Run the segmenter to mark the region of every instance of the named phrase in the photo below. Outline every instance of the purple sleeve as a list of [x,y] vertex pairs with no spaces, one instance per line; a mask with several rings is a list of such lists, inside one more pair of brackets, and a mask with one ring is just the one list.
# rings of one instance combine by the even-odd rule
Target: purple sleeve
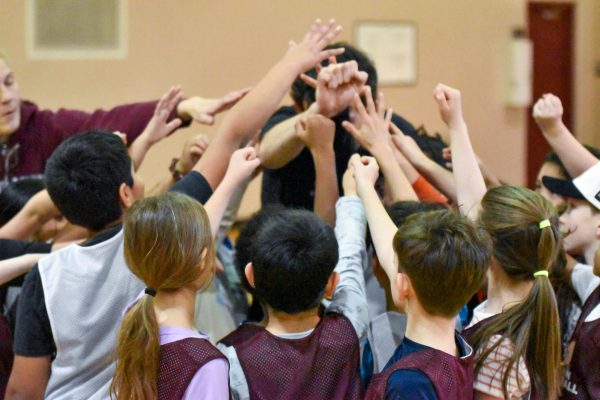
[[209,362],[197,371],[189,385],[182,399],[183,400],[230,400],[229,383],[229,377],[228,364],[225,359],[216,359]]

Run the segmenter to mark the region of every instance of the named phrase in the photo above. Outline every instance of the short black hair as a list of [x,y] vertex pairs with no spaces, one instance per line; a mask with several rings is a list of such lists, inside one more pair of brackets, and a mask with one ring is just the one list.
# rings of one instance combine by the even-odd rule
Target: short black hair
[[441,203],[431,202],[409,201],[399,201],[390,205],[387,209],[388,214],[396,226],[398,227],[403,224],[406,219],[411,215],[421,212],[444,210],[448,210],[448,207]]
[[[350,61],[357,61],[359,70],[368,73],[368,78],[366,84],[371,87],[373,98],[376,99],[377,93],[378,78],[376,69],[373,63],[368,56],[357,48],[345,42],[338,42],[325,47],[328,49],[341,48],[345,48],[345,52],[336,57],[337,62],[342,63]],[[295,103],[302,109],[306,108],[315,101],[315,89],[308,85],[298,77],[292,84],[290,94]],[[316,69],[314,68],[304,73],[311,77],[316,78],[317,74]],[[324,60],[321,66],[327,66],[330,61]]]
[[338,245],[333,229],[312,212],[298,209],[289,209],[279,213],[268,220],[257,235],[253,260],[255,291],[257,297],[265,304],[278,311],[295,314],[317,307],[322,299],[325,287],[338,261]]
[[254,247],[256,238],[260,230],[270,218],[285,209],[284,205],[276,204],[270,204],[265,206],[251,217],[240,231],[235,246],[234,264],[238,273],[242,285],[249,293],[254,293],[254,289],[248,282],[245,275],[245,268],[247,264],[253,261]]
[[26,178],[11,183],[4,188],[0,193],[0,226],[4,225],[12,219],[25,205],[34,195],[45,188],[44,179]]
[[129,186],[133,186],[132,165],[126,147],[119,137],[107,131],[91,130],[76,135],[66,140],[57,147],[47,162],[45,171],[46,185],[50,196],[56,206],[69,222],[97,232],[110,224],[119,220],[122,216],[119,194],[119,188],[123,182]]

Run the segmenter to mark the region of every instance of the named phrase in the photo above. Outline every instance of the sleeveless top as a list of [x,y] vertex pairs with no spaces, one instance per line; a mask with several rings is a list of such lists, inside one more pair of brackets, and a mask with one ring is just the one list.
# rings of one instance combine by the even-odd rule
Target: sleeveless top
[[187,338],[159,346],[160,348],[160,358],[157,385],[158,391],[158,399],[181,399],[185,393],[190,383],[197,371],[210,361],[217,359],[228,359],[206,339],[192,338]]
[[434,387],[439,400],[473,400],[473,382],[474,378],[472,360],[472,356],[460,358],[436,349],[427,349],[412,353],[402,358],[384,371],[374,376],[366,395],[365,400],[372,400],[385,399],[388,380],[393,373],[399,370],[410,369],[419,371],[426,375],[432,383]]
[[600,302],[600,286],[598,286],[587,299],[583,306],[581,315],[571,339],[571,343],[574,345],[573,352],[568,368],[565,373],[561,398],[567,400],[583,400],[600,399],[600,318],[589,322],[584,322],[587,317]]
[[45,395],[45,399],[109,399],[109,387],[114,371],[114,352],[123,309],[143,290],[144,286],[129,270],[126,265],[123,252],[123,229],[109,239],[90,246],[70,245],[40,260],[38,264],[44,292],[46,307],[56,348],[56,357],[51,364],[51,372]]
[[298,399],[315,399],[342,400],[363,399],[363,389],[359,371],[359,340],[351,323],[345,316],[335,313],[326,313],[309,336],[299,339],[286,339],[275,336],[262,327],[254,324],[244,324],[220,342],[235,349],[248,384],[250,398],[259,400]]

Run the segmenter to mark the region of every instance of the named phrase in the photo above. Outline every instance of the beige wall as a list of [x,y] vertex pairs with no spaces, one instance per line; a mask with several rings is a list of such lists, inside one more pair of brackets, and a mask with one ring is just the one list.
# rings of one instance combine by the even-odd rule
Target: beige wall
[[[416,125],[424,124],[430,132],[444,131],[431,98],[432,89],[438,81],[462,88],[465,113],[477,152],[503,180],[523,184],[525,175],[525,110],[506,108],[502,102],[505,84],[505,53],[512,29],[526,25],[526,0],[406,0],[340,1],[306,0],[297,2],[278,0],[231,1],[181,0],[170,2],[159,0],[129,0],[129,54],[124,60],[96,61],[32,61],[25,58],[25,2],[21,0],[1,0],[0,5],[0,47],[6,50],[21,85],[23,95],[46,107],[70,106],[91,109],[96,106],[107,107],[118,103],[158,97],[170,84],[181,83],[188,94],[216,96],[232,89],[252,85],[285,50],[287,41],[292,38],[299,38],[315,17],[335,17],[344,27],[341,39],[352,41],[353,26],[359,20],[412,20],[418,25],[418,82],[416,86],[403,88],[383,88],[390,106]],[[577,24],[577,131],[587,141],[599,144],[597,132],[600,127],[600,120],[595,111],[600,101],[598,80],[592,74],[599,57],[598,40],[600,36],[600,3],[596,0],[580,0],[578,5]],[[140,173],[150,185],[168,165],[171,156],[177,154],[184,140],[200,132],[214,133],[216,129],[196,126],[168,139],[152,150]],[[258,183],[253,185],[244,202],[243,214],[258,207]]]

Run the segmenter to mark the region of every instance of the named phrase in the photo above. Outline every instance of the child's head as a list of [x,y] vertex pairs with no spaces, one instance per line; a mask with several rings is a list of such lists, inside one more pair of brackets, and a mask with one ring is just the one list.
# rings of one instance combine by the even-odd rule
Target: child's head
[[117,360],[115,374],[111,388],[111,393],[117,393],[119,398],[156,398],[160,346],[158,325],[154,309],[154,290],[156,296],[173,293],[183,289],[191,293],[206,285],[214,276],[214,250],[209,220],[202,205],[186,195],[168,192],[159,196],[144,199],[132,206],[127,215],[124,224],[124,255],[129,268],[150,290],[135,304],[125,314],[119,333],[116,354]]
[[[493,273],[506,276],[505,282],[516,286],[530,283],[531,287],[527,296],[522,302],[510,305],[490,323],[485,325],[474,334],[471,343],[476,349],[482,349],[494,334],[502,334],[509,338],[514,346],[514,350],[509,360],[505,376],[509,375],[517,367],[519,358],[524,356],[532,379],[532,384],[540,398],[549,398],[554,396],[559,387],[558,368],[560,361],[560,342],[559,319],[555,296],[548,275],[548,271],[556,261],[561,247],[561,240],[556,211],[550,202],[537,193],[525,188],[509,186],[501,186],[489,190],[481,201],[480,225],[491,235],[493,246]],[[481,368],[483,362],[501,343],[497,341],[495,345],[487,347],[478,356],[476,368]]]
[[45,172],[47,189],[52,200],[60,211],[71,223],[82,226],[92,231],[98,231],[121,220],[124,210],[130,207],[143,196],[143,184],[133,171],[132,164],[125,145],[120,138],[110,132],[93,130],[73,136],[59,145],[47,162]]
[[409,216],[400,227],[393,240],[393,247],[397,256],[399,276],[396,283],[392,282],[392,289],[397,307],[408,311],[413,297],[427,314],[453,319],[459,311],[480,287],[488,267],[490,252],[486,236],[465,218],[449,210],[422,212]]
[[333,273],[338,260],[338,245],[332,228],[310,211],[288,209],[280,212],[268,219],[256,235],[252,261],[246,268],[246,275],[250,284],[254,287],[256,296],[273,310],[290,314],[294,314],[317,308],[324,295],[331,295],[337,281],[337,275]]

